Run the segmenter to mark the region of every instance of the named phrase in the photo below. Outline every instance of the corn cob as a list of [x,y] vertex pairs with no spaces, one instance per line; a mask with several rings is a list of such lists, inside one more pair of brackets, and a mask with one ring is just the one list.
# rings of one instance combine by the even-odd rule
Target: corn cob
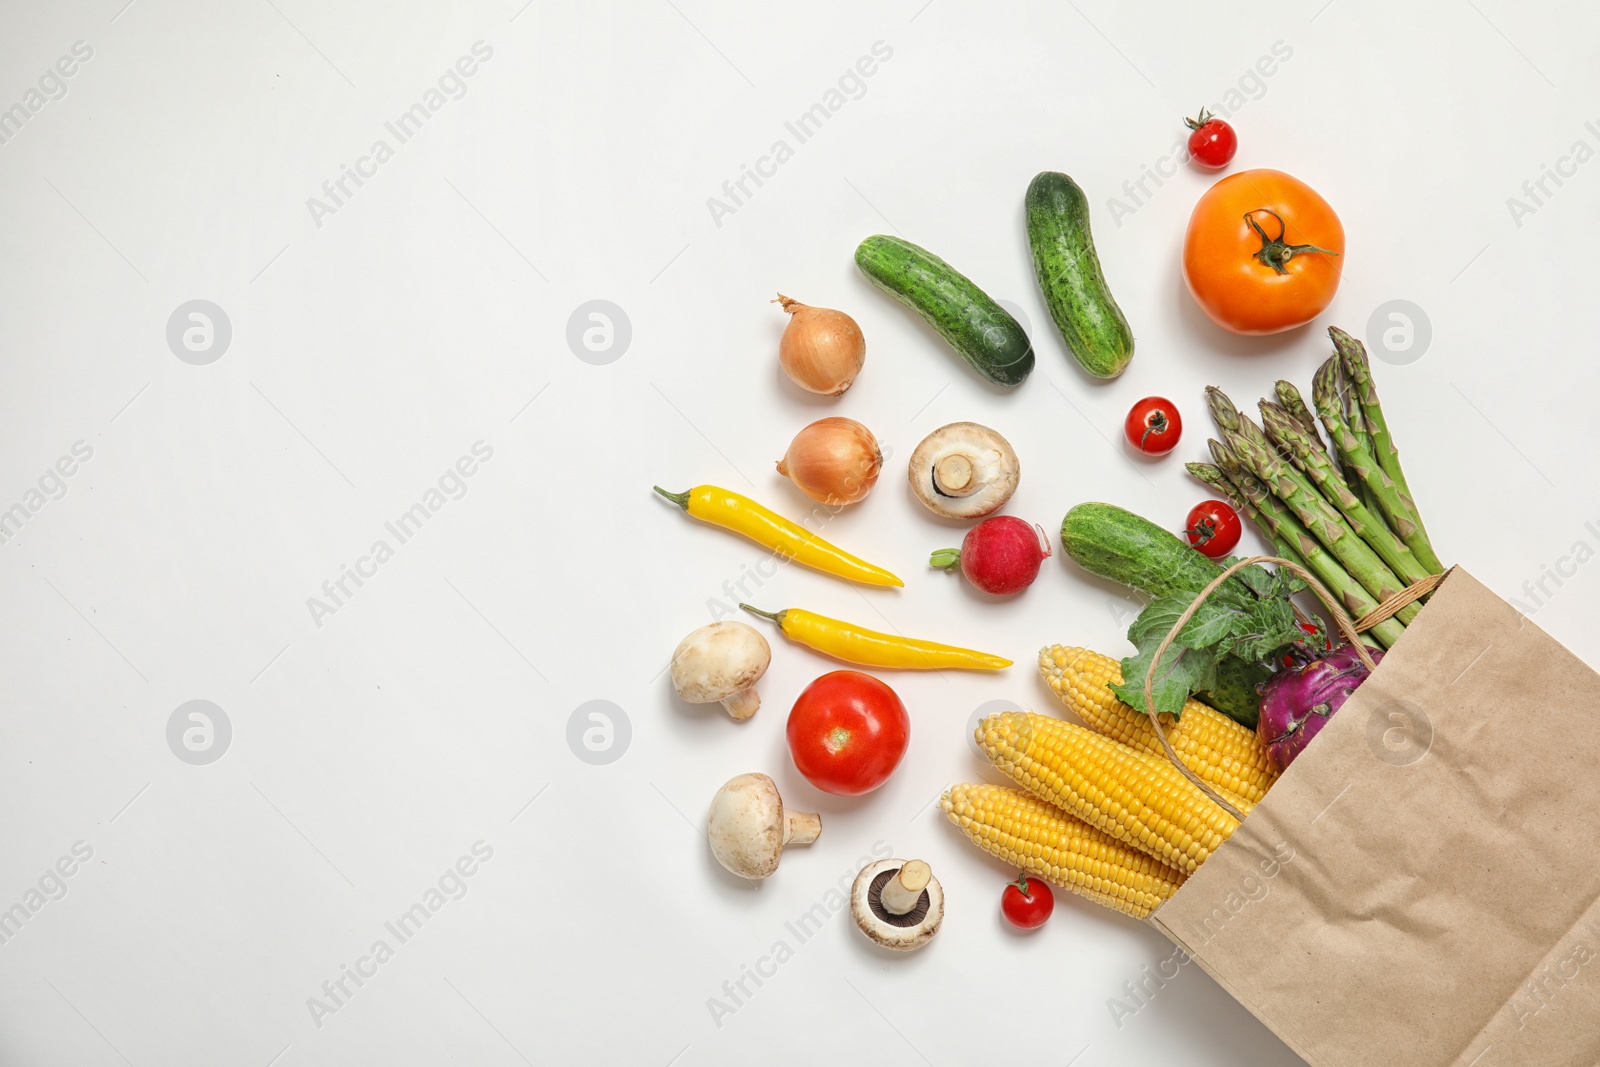
[[1142,920],[1175,892],[1187,876],[1141,852],[1131,848],[1020,789],[990,784],[964,784],[952,786],[940,799],[941,810],[979,847],[1010,865],[1095,902]]
[[[1186,700],[1181,719],[1174,724],[1170,716],[1162,716],[1162,727],[1179,760],[1209,785],[1233,793],[1252,804],[1260,801],[1277,777],[1255,733],[1205,704],[1193,699]],[[1118,660],[1083,648],[1055,645],[1042,649],[1038,658],[1041,675],[1065,705],[1093,730],[1153,756],[1166,757],[1148,717],[1117,699],[1108,686],[1123,682]]]
[[1169,763],[1075,724],[1033,713],[1006,712],[983,718],[975,732],[978,745],[996,768],[1033,794],[1188,875],[1194,872],[1240,825]]

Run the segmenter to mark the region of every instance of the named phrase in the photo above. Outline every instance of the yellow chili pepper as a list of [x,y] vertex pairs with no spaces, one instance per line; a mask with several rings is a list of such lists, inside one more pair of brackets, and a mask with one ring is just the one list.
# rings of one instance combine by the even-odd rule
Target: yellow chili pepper
[[1012,665],[1012,661],[1001,657],[954,646],[882,633],[800,609],[788,609],[770,614],[741,602],[744,610],[777,622],[785,637],[848,663],[882,668],[999,670]]
[[690,516],[736,532],[772,550],[778,555],[835,576],[869,585],[902,587],[903,581],[890,572],[843,551],[825,540],[741,494],[712,485],[701,485],[681,493],[671,493],[654,486],[655,491],[684,509]]

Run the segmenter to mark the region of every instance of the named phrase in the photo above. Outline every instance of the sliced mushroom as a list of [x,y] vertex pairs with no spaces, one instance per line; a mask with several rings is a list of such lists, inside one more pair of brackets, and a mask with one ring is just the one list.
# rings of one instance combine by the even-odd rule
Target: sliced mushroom
[[909,951],[922,947],[937,933],[943,917],[944,903],[941,884],[932,875],[930,865],[920,860],[887,859],[867,866],[856,877],[851,894],[851,913],[861,931],[876,944],[895,951]]
[[713,798],[708,821],[708,840],[713,853],[724,868],[737,875],[754,880],[768,877],[777,869],[783,848],[790,845],[809,845],[821,834],[821,820],[818,814],[786,811],[773,778],[761,773],[746,773],[730,779]]
[[754,714],[761,704],[754,686],[770,665],[770,646],[764,637],[751,626],[738,621],[721,621],[706,625],[690,633],[675,649],[671,662],[671,676],[677,694],[689,703],[720,702],[732,718],[743,721]]
[[1020,475],[1020,464],[1010,444],[993,429],[971,422],[958,422],[941,427],[923,439],[911,456],[908,474],[911,487],[921,502],[936,514],[954,518],[976,518],[990,514],[1004,505],[1016,489]]

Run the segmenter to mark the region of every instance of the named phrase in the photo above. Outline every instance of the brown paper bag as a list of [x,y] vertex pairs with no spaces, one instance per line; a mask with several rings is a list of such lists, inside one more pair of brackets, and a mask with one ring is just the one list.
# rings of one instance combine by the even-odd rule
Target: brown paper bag
[[1533,1067],[1600,1064],[1600,676],[1459,567],[1448,576],[1395,647],[1233,835],[1150,920],[1313,1067]]

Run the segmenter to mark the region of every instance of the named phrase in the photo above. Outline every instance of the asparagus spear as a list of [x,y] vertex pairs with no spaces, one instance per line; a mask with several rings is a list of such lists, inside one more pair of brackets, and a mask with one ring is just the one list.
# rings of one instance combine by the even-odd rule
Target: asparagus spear
[[1279,437],[1291,430],[1295,431],[1306,441],[1307,445],[1329,460],[1329,466],[1340,485],[1348,489],[1342,476],[1334,466],[1319,433],[1315,436],[1308,434],[1294,412],[1284,405],[1267,399],[1262,399],[1257,404],[1262,417],[1261,424],[1272,444],[1300,470],[1310,476],[1306,462]]
[[[1374,598],[1380,601],[1400,591],[1403,585],[1380,557],[1354,533],[1337,509],[1323,499],[1311,483],[1278,455],[1259,426],[1239,412],[1219,389],[1207,387],[1208,402],[1214,417],[1223,431],[1223,438],[1249,471],[1261,480]],[[1396,615],[1408,624],[1420,609],[1413,603]]]
[[[1365,415],[1356,395],[1343,371],[1342,365],[1337,380],[1339,394],[1343,399],[1346,422],[1357,439],[1368,451],[1372,453],[1372,440]],[[1372,513],[1381,515],[1381,510],[1369,486],[1350,469],[1341,455],[1340,466],[1345,472],[1346,481]],[[1337,445],[1334,452],[1338,454]]]
[[1432,548],[1399,461],[1397,449],[1393,442],[1376,390],[1365,348],[1357,339],[1335,327],[1330,327],[1329,333],[1341,360],[1347,383],[1359,401],[1371,439],[1369,450],[1393,483],[1417,524],[1417,537],[1426,552],[1413,545],[1413,550],[1419,558],[1434,568],[1436,572],[1442,568]]
[[1394,533],[1411,549],[1418,562],[1432,574],[1444,570],[1435,554],[1408,498],[1402,495],[1394,482],[1362,443],[1345,418],[1338,393],[1339,357],[1331,357],[1317,371],[1313,381],[1313,400],[1332,438],[1345,460],[1347,472],[1366,483]]
[[[1236,455],[1223,444],[1213,440],[1208,443],[1217,465],[1241,497],[1252,505],[1252,518],[1274,542],[1291,545],[1308,568],[1338,598],[1345,609],[1354,619],[1376,608],[1378,603],[1349,573],[1288,511],[1243,465]],[[1391,647],[1403,631],[1403,625],[1392,616],[1368,632],[1384,648]],[[1204,464],[1193,464],[1188,468],[1192,471]]]
[[1368,543],[1406,584],[1418,581],[1430,575],[1407,546],[1398,539],[1382,520],[1373,515],[1345,483],[1325,452],[1313,446],[1301,426],[1282,408],[1264,401],[1260,408],[1267,436],[1284,451],[1292,454],[1301,469],[1317,487],[1325,499],[1337,507],[1354,533]]
[[1278,380],[1274,387],[1278,402],[1295,421],[1305,429],[1309,439],[1326,451],[1316,419],[1307,406],[1301,393],[1294,384],[1286,380]]
[[[1314,415],[1310,410],[1299,390],[1290,382],[1280,379],[1275,385],[1275,393],[1280,404],[1306,432],[1307,439],[1328,457],[1336,469],[1343,469],[1338,463],[1336,450],[1331,450],[1323,441],[1320,428]],[[1366,492],[1364,485],[1357,480],[1353,485],[1347,476],[1340,474],[1348,488],[1357,495],[1373,514],[1378,514],[1375,505]]]

